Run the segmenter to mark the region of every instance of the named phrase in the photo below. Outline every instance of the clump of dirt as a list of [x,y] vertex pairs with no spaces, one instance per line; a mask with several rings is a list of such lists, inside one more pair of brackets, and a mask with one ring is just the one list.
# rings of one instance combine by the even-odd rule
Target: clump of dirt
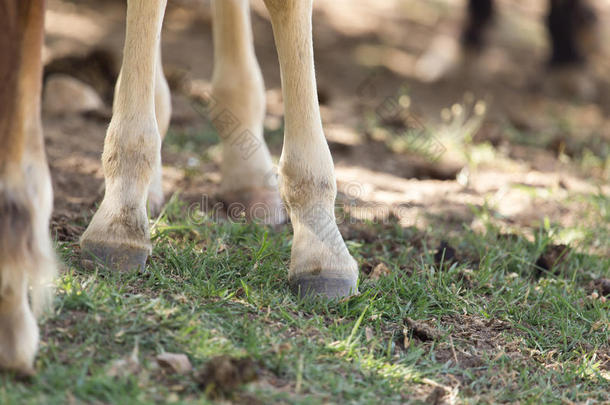
[[426,398],[425,403],[432,405],[438,405],[450,403],[454,403],[451,401],[447,401],[448,397],[450,393],[446,388],[442,387],[435,387],[432,391]]
[[218,356],[210,360],[206,365],[203,370],[196,375],[195,379],[204,390],[207,395],[213,398],[225,396],[229,396],[233,392],[243,385],[258,379],[259,373],[258,366],[255,361],[250,358],[235,358],[227,356]]
[[437,266],[441,266],[441,264],[446,266],[453,261],[457,260],[457,253],[456,249],[451,246],[448,242],[443,240],[440,244],[434,256],[434,259]]
[[442,387],[437,387],[426,397],[425,402],[427,404],[436,405],[440,405],[445,403],[445,398],[446,398],[448,394],[447,390]]
[[518,340],[508,340],[505,336],[505,331],[517,336],[522,335],[507,322],[492,318],[487,320],[476,316],[466,315],[444,316],[441,321],[452,326],[451,336],[449,344],[441,344],[435,353],[437,360],[442,363],[451,360],[463,367],[469,368],[482,367],[485,363],[484,359],[501,355],[505,355],[512,359],[524,359],[525,356],[521,353]]
[[442,334],[437,329],[432,326],[421,321],[417,321],[408,317],[404,320],[412,337],[416,338],[423,342],[440,340]]
[[606,278],[600,278],[590,283],[589,290],[593,291],[597,291],[599,295],[606,297],[610,297],[610,279]]
[[563,244],[556,245],[552,244],[546,247],[535,262],[536,271],[535,277],[541,277],[546,271],[551,272],[556,275],[560,274],[561,265],[566,262],[570,255],[572,249],[568,246]]
[[[470,373],[480,373],[485,370],[486,358],[504,355],[516,361],[528,361],[528,357],[521,352],[519,337],[524,334],[506,322],[498,319],[485,319],[471,315],[452,315],[440,317],[440,323],[448,327],[451,332],[445,333],[435,326],[438,321],[434,319],[426,320],[414,320],[410,318],[405,319],[406,328],[398,335],[399,339],[404,339],[404,348],[413,342],[425,349],[430,350],[437,362],[444,364],[450,362],[462,369],[468,369]],[[518,339],[507,339],[506,332]],[[467,379],[465,373],[460,379]]]

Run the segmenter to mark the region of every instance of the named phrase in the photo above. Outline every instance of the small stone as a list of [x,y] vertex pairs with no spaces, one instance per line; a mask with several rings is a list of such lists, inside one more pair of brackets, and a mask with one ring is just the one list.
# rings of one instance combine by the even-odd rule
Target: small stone
[[406,331],[411,332],[414,337],[422,341],[430,341],[439,340],[441,337],[441,333],[436,329],[428,325],[422,321],[417,321],[408,317],[404,320],[408,328]]
[[157,355],[156,360],[159,365],[163,368],[171,371],[178,374],[186,374],[192,370],[192,366],[188,358],[185,354],[173,353],[165,352]]
[[102,99],[92,87],[70,76],[62,74],[54,74],[49,77],[46,82],[44,91],[42,107],[45,112],[56,115],[80,113],[101,110],[104,106]]

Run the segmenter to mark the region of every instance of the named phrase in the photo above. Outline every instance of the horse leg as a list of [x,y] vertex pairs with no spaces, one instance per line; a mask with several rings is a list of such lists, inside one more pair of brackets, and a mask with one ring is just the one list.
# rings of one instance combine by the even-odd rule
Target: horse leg
[[263,137],[263,121],[265,113],[265,96],[263,79],[254,50],[248,0],[217,0],[212,3],[215,59],[212,83],[212,94],[215,105],[212,113],[212,120],[220,136],[222,145],[222,157],[221,170],[222,176],[221,195],[228,207],[229,214],[240,214],[243,209],[248,219],[273,224],[285,222],[285,216],[278,191],[271,157]]
[[39,0],[1,0],[0,5],[0,24],[4,31],[0,38],[0,129],[0,369],[9,369],[25,374],[33,374],[33,362],[38,346],[39,333],[35,318],[50,301],[50,284],[56,272],[56,263],[48,228],[52,205],[52,191],[49,171],[45,155],[40,116],[40,102],[42,71],[41,55],[44,21],[44,2]]
[[147,257],[151,251],[151,247],[146,205],[149,187],[156,169],[160,169],[160,157],[161,139],[155,111],[155,81],[159,59],[158,52],[160,32],[167,0],[128,0],[126,32],[124,55],[113,108],[113,115],[106,135],[102,160],[106,188],[103,200],[82,237],[80,243],[84,255],[119,270],[144,268]]
[[358,270],[356,262],[349,253],[336,224],[334,210],[336,183],[332,158],[323,131],[317,96],[312,41],[312,0],[264,0],[270,13],[280,64],[283,96],[285,105],[285,138],[280,164],[280,192],[289,211],[294,232],[289,273],[289,279],[292,289],[303,295],[321,294],[330,297],[341,297],[355,293],[357,289]]

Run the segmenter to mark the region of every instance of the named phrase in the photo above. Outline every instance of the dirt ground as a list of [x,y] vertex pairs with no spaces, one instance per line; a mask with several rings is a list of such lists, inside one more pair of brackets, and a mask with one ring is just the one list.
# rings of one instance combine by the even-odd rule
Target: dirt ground
[[[609,194],[608,146],[610,138],[610,52],[608,43],[603,43],[587,72],[588,85],[596,91],[562,91],[544,66],[547,44],[543,23],[544,1],[500,1],[500,12],[484,53],[454,64],[439,80],[432,80],[434,70],[445,65],[457,47],[456,38],[463,15],[462,0],[316,0],[314,14],[314,42],[320,101],[326,133],[335,159],[340,201],[348,201],[352,215],[383,218],[393,214],[405,225],[446,227],[447,232],[481,226],[471,207],[488,207],[498,222],[508,228],[535,229],[546,218],[568,228],[583,220],[581,201],[567,197],[574,194]],[[49,0],[44,55],[48,73],[67,73],[91,84],[105,100],[105,107],[86,114],[42,113],[55,196],[53,235],[60,240],[76,241],[101,198],[103,179],[100,162],[104,135],[110,116],[112,84],[118,68],[124,34],[124,1],[78,1]],[[163,63],[173,91],[173,115],[168,141],[163,150],[166,198],[177,192],[187,200],[198,201],[206,194],[213,202],[219,185],[218,152],[175,147],[175,139],[209,130],[209,122],[192,107],[192,98],[210,83],[213,59],[209,2],[170,0],[162,36]],[[277,135],[282,113],[279,68],[268,18],[261,1],[253,1],[253,24],[255,45],[268,93],[268,116],[265,122],[273,155],[279,158],[282,138]],[[433,156],[401,150],[400,134],[414,126],[430,134],[440,153]],[[66,63],[65,57],[82,58],[94,50],[102,51],[103,57],[84,59],[84,63]],[[601,21],[610,18],[610,3],[597,2]],[[387,115],[383,107],[395,100],[402,118]],[[607,39],[609,27],[599,24]]]

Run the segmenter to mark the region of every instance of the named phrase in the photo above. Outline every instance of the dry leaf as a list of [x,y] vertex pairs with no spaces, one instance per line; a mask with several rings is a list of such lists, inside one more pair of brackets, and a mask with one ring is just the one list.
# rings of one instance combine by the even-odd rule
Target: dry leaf
[[389,268],[383,263],[379,263],[373,270],[371,273],[369,278],[373,280],[377,280],[382,277],[388,276],[391,272]]
[[192,366],[188,358],[185,354],[173,353],[165,352],[157,355],[156,360],[159,365],[163,368],[171,371],[178,374],[186,374],[192,370]]

